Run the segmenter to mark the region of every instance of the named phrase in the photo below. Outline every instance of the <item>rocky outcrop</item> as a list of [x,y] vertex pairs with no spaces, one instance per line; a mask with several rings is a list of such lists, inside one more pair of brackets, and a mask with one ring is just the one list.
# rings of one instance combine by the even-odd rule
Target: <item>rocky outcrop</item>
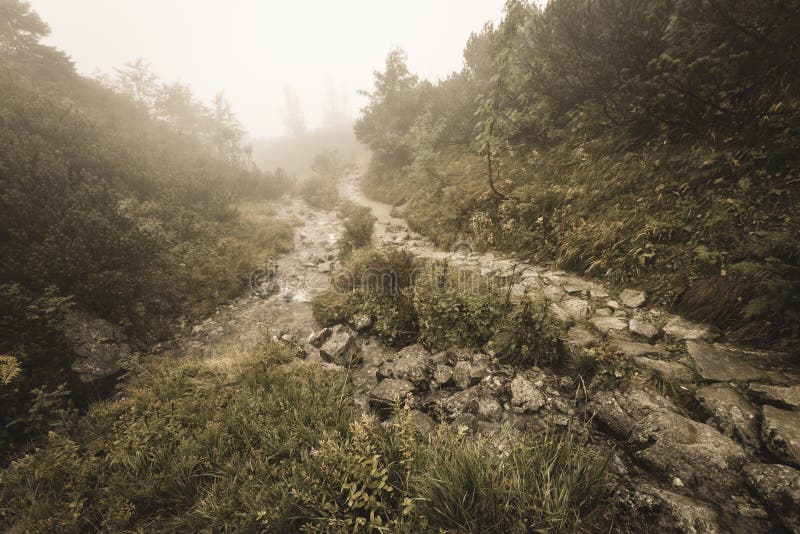
[[784,465],[752,463],[745,466],[744,471],[748,484],[754,489],[765,504],[777,517],[782,525],[790,532],[800,532],[800,471]]
[[751,381],[764,379],[768,378],[768,373],[748,362],[745,354],[731,347],[716,345],[698,341],[686,341],[687,350],[703,380],[720,382],[735,381]]
[[760,446],[759,433],[757,421],[758,412],[745,398],[729,386],[725,384],[714,384],[698,389],[695,393],[695,397],[698,401],[709,414],[712,424],[727,436],[731,437],[752,448],[756,449]]
[[777,458],[800,468],[800,412],[788,411],[765,405],[762,410],[763,416],[761,435],[765,445]]

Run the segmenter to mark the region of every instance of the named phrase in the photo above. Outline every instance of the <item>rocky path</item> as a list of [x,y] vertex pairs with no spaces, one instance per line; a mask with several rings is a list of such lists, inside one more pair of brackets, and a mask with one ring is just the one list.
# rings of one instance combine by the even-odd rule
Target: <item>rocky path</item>
[[365,410],[385,414],[388,407],[412,394],[414,420],[421,432],[431,432],[439,423],[465,427],[476,433],[497,435],[500,444],[524,432],[560,431],[569,428],[602,454],[611,454],[610,471],[619,488],[621,527],[643,532],[800,532],[800,376],[781,354],[748,351],[724,343],[713,329],[646,306],[647,296],[634,288],[619,292],[598,283],[543,266],[520,263],[488,253],[472,253],[466,244],[458,244],[456,253],[438,250],[424,237],[411,231],[403,220],[392,216],[391,207],[364,198],[354,174],[341,185],[342,196],[371,208],[376,217],[376,246],[406,248],[418,256],[436,259],[448,258],[453,265],[514,282],[514,293],[538,292],[552,301],[553,310],[569,325],[565,341],[575,353],[586,351],[611,363],[588,384],[556,370],[514,368],[499,364],[481,351],[449,351],[432,354],[419,344],[398,351],[365,334],[370,320],[319,330],[311,315],[310,299],[328,287],[328,274],[336,268],[336,243],[342,227],[337,213],[310,209],[298,199],[282,199],[275,207],[282,215],[306,222],[296,229],[295,250],[278,259],[276,288],[256,284],[255,291],[218,310],[217,314],[192,329],[191,333],[159,348],[213,358],[231,346],[254,347],[267,333],[292,345],[306,361],[323,363],[348,375],[357,389],[356,402]]
[[[341,186],[342,195],[355,203],[370,207],[377,218],[376,235],[380,246],[401,246],[419,256],[436,259],[448,258],[452,265],[514,282],[514,294],[529,292],[543,295],[552,302],[552,309],[569,327],[565,341],[573,352],[587,351],[614,363],[589,384],[576,384],[568,377],[537,369],[523,371],[496,364],[486,354],[430,354],[417,344],[394,354],[374,340],[364,341],[360,350],[363,363],[353,377],[366,396],[362,401],[376,407],[413,392],[417,396],[421,426],[442,422],[466,425],[477,432],[494,432],[502,426],[523,430],[584,425],[591,420],[591,437],[601,446],[617,445],[612,471],[621,483],[621,502],[628,518],[640,518],[645,531],[659,524],[660,530],[683,532],[800,532],[800,437],[800,372],[785,354],[748,350],[725,343],[720,333],[707,325],[693,323],[660,309],[647,307],[647,294],[634,288],[616,291],[599,283],[547,267],[471,251],[466,243],[455,244],[453,252],[436,250],[426,238],[410,230],[404,220],[392,216],[392,207],[367,199],[360,190],[357,175],[350,176]],[[321,347],[321,358],[334,361],[356,334],[342,325]]]

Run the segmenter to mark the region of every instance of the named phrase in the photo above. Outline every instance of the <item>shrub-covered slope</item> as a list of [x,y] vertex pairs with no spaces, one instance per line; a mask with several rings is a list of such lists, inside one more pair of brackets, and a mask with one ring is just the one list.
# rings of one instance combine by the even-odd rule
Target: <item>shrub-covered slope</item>
[[5,357],[0,372],[14,374],[14,379],[0,381],[0,441],[29,434],[35,425],[31,419],[47,419],[47,415],[28,412],[40,397],[39,409],[51,413],[47,402],[70,377],[69,368],[73,357],[64,341],[62,315],[73,305],[122,326],[136,343],[166,335],[174,318],[202,314],[243,289],[247,272],[269,249],[289,246],[292,231],[280,224],[255,227],[238,215],[234,202],[243,195],[273,197],[286,188],[281,176],[262,173],[250,164],[239,144],[242,133],[223,98],[219,97],[211,108],[200,105],[185,87],[160,84],[141,62],[130,64],[105,84],[78,75],[66,55],[38,42],[49,30],[26,3],[13,0],[0,3],[0,257],[0,354]]
[[369,195],[394,204],[411,199],[404,211],[413,227],[434,237],[443,247],[465,237],[481,247],[510,251],[567,269],[649,289],[654,298],[701,320],[711,321],[742,340],[787,348],[796,347],[800,314],[800,184],[797,147],[800,136],[797,63],[800,58],[800,3],[795,1],[681,0],[553,0],[543,9],[519,0],[510,0],[503,22],[473,35],[465,47],[465,69],[434,85],[409,73],[401,51],[391,52],[355,132],[374,154],[364,185]]

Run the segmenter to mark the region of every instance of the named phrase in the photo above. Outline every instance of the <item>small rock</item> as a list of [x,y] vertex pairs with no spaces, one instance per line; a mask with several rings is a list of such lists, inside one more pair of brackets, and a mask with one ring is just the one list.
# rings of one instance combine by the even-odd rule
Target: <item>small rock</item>
[[415,344],[403,349],[396,354],[391,361],[386,362],[381,365],[378,372],[380,376],[387,378],[403,379],[411,382],[418,388],[425,389],[429,381],[432,368],[432,360],[431,356],[425,348],[419,344]]
[[474,380],[472,376],[472,363],[467,361],[457,362],[453,372],[453,381],[458,389],[465,389],[478,382],[478,380]]
[[567,298],[558,305],[565,310],[569,318],[573,320],[579,320],[588,317],[590,310],[588,302],[579,298]]
[[607,306],[613,310],[616,310],[621,308],[621,306],[617,301],[613,300],[609,300],[606,302],[606,306]]
[[577,348],[585,348],[597,342],[597,337],[593,334],[584,326],[578,325],[569,329],[567,333],[567,344]]
[[642,291],[628,289],[621,291],[619,298],[623,305],[633,308],[637,308],[641,306],[645,303],[646,299],[646,294]]
[[596,419],[600,424],[607,428],[615,435],[624,439],[628,437],[636,422],[653,413],[665,413],[679,410],[670,400],[656,393],[641,389],[631,389],[626,392],[614,391],[600,391],[596,393],[589,406],[595,413]]
[[503,411],[499,402],[494,397],[484,397],[479,399],[477,409],[478,415],[485,420],[490,421],[499,421],[502,417]]
[[595,315],[599,317],[608,317],[612,316],[612,311],[610,308],[604,307],[605,308],[600,308],[595,310]]
[[525,412],[536,412],[544,406],[546,399],[543,393],[533,385],[530,381],[523,377],[517,376],[511,383],[511,395],[512,393],[511,403]]
[[557,286],[550,285],[543,287],[542,291],[543,295],[549,300],[553,302],[558,302],[562,299],[564,295],[564,290]]
[[605,299],[610,295],[605,289],[598,287],[592,287],[590,290],[590,294],[591,298],[596,299]]
[[689,353],[703,379],[717,382],[758,380],[767,376],[766,372],[756,368],[745,360],[745,356],[742,352],[732,348],[695,341],[687,341],[686,345]]
[[800,412],[787,411],[766,405],[762,409],[763,417],[761,433],[762,440],[766,447],[779,459],[795,466],[800,466]]
[[659,329],[650,323],[638,318],[632,318],[629,323],[629,329],[632,333],[640,335],[652,341],[653,339],[657,338],[660,333]]
[[474,386],[458,392],[440,401],[443,408],[452,415],[457,415],[463,413],[471,413],[476,411],[478,400],[480,396],[480,386]]
[[389,378],[382,381],[370,392],[370,398],[371,402],[379,407],[391,407],[396,405],[403,401],[409,394],[414,392],[415,388],[413,384],[406,380]]
[[759,448],[759,442],[757,420],[757,411],[739,394],[727,385],[721,384],[714,384],[699,389],[695,392],[695,396],[698,401],[710,414],[716,426],[723,434],[737,439],[748,446],[755,448]]
[[445,385],[450,382],[453,376],[453,367],[444,364],[440,364],[435,367],[433,374],[434,381],[440,385]]
[[353,349],[356,338],[356,333],[348,327],[343,325],[338,325],[332,329],[330,335],[320,348],[320,353],[323,358],[330,362],[346,366],[352,362],[350,360],[353,355]]
[[352,318],[351,322],[351,326],[358,332],[363,332],[367,330],[371,327],[373,323],[372,319],[369,315],[365,314],[360,314]]
[[325,328],[313,333],[308,337],[308,343],[315,347],[319,348],[330,336],[332,332],[332,328]]
[[616,317],[594,317],[591,321],[597,329],[603,333],[607,333],[611,330],[625,330],[628,326],[628,321],[622,318]]
[[324,274],[326,273],[330,273],[332,269],[332,262],[322,262],[324,263],[320,263],[317,267],[319,272]]
[[791,532],[800,532],[800,471],[781,464],[769,464],[753,463],[745,466],[744,470],[747,482],[754,489],[766,506],[772,510],[787,530]]

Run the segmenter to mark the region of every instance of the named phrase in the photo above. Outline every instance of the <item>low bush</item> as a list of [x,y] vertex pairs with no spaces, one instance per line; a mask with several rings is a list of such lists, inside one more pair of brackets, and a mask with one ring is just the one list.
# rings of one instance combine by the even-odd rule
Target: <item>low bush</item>
[[370,208],[356,205],[348,201],[343,203],[342,212],[344,216],[343,229],[343,234],[339,241],[340,257],[346,257],[355,249],[367,247],[371,245],[376,218],[372,214]]
[[508,287],[491,278],[453,268],[446,262],[423,262],[404,250],[359,249],[352,252],[332,279],[332,287],[311,301],[316,320],[326,326],[349,321],[357,315],[366,314],[373,319],[373,331],[389,343],[402,346],[417,339],[434,350],[452,346],[481,347],[491,340],[486,348],[506,363],[518,365],[557,364],[563,355],[560,338],[562,326],[553,316],[545,302],[533,302],[527,297],[516,303],[507,299]]
[[298,193],[309,205],[320,209],[331,210],[335,209],[340,200],[336,182],[332,177],[315,175],[300,182],[298,186]]

